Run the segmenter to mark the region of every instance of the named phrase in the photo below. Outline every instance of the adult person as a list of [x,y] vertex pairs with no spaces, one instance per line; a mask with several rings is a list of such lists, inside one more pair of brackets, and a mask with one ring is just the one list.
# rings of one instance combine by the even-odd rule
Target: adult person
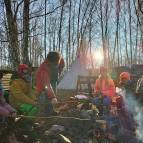
[[55,74],[57,80],[57,76],[58,66],[60,62],[60,54],[57,52],[49,52],[46,58],[42,64],[41,64],[36,73],[36,88],[38,95],[38,101],[40,113],[40,115],[45,116],[53,115],[57,114],[55,113],[53,108],[53,104],[57,102],[57,97],[56,99],[55,93],[51,84],[51,78],[54,74],[52,73],[54,70]]
[[[102,116],[104,113],[105,110],[105,113],[108,113],[109,110],[106,111],[105,108],[104,109],[102,105],[106,105],[104,106],[109,107],[110,103],[111,105],[112,97],[116,96],[115,95],[115,86],[113,80],[109,77],[108,73],[107,68],[103,67],[100,67],[100,74],[98,79],[96,80],[94,90],[95,95],[96,95],[94,99],[93,100],[93,105],[94,103],[97,107],[98,106],[99,111],[99,115]],[[108,109],[107,107],[106,109]]]
[[100,67],[100,74],[98,79],[96,80],[95,85],[94,91],[95,93],[99,93],[99,92],[103,94],[101,95],[105,95],[109,97],[113,97],[115,94],[115,86],[113,80],[109,77],[108,73],[107,68],[103,67]]
[[10,91],[11,95],[10,96],[10,102],[20,113],[28,115],[35,115],[38,111],[37,107],[35,106],[37,105],[36,98],[36,93],[32,90],[31,81],[31,71],[28,65],[24,64],[20,64],[18,67],[17,74],[17,78],[12,80],[11,82]]
[[119,82],[118,87],[120,88],[124,88],[126,90],[126,94],[131,94],[129,93],[133,94],[134,93],[133,86],[130,73],[128,72],[122,72],[119,77]]
[[[117,87],[122,90],[119,92],[121,93],[120,98],[121,96],[120,100],[117,100],[117,104],[120,104],[122,108],[121,107],[119,111],[118,109],[118,115],[121,125],[123,128],[123,140],[126,140],[123,142],[127,142],[127,141],[131,142],[136,139],[134,135],[134,130],[135,132],[136,125],[135,121],[133,117],[134,115],[132,114],[134,114],[132,109],[135,104],[135,98],[134,93],[133,86],[130,73],[128,72],[122,72],[119,77],[119,83]],[[130,138],[127,137],[130,136]],[[135,142],[137,142],[136,140]]]

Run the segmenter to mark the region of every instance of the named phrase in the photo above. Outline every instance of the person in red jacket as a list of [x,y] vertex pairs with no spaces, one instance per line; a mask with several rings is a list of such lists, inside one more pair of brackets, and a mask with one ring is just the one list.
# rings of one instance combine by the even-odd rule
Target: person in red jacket
[[51,78],[53,65],[56,65],[58,68],[58,66],[60,62],[60,56],[58,52],[49,52],[45,61],[41,64],[36,73],[36,88],[38,95],[38,101],[40,113],[40,115],[46,116],[53,115],[55,113],[53,109],[53,103],[56,103],[57,101],[57,99],[54,92],[53,88],[51,84]]
[[95,88],[94,89],[95,93],[99,93],[99,92],[103,94],[101,95],[110,96],[108,97],[113,97],[115,94],[115,86],[113,81],[108,75],[107,68],[103,67],[100,67],[100,75],[98,79],[96,80],[95,84]]

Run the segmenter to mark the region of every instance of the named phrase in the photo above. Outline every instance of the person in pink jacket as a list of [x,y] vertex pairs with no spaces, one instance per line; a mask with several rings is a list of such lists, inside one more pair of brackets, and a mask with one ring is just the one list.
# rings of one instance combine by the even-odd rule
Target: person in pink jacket
[[16,110],[11,106],[7,103],[6,103],[5,99],[3,95],[4,94],[2,82],[3,73],[1,71],[0,74],[0,116],[3,117],[15,116],[16,114]]
[[108,75],[107,69],[104,67],[100,67],[100,74],[98,79],[96,80],[94,90],[95,93],[100,93],[98,92],[103,93],[101,94],[109,97],[113,97],[115,94],[115,85],[113,81]]

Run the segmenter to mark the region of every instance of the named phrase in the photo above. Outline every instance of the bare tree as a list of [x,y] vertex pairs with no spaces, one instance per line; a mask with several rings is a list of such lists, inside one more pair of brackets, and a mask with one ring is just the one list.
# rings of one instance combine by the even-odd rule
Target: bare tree
[[69,22],[68,29],[69,29],[68,32],[69,33],[68,37],[68,41],[67,54],[68,59],[67,59],[69,64],[71,64],[71,8],[72,4],[71,0],[69,0],[69,17],[68,24]]
[[130,0],[128,0],[128,4],[129,16],[129,25],[130,39],[130,64],[132,64],[133,60],[133,56],[132,51],[133,53],[132,44],[132,32],[131,28],[132,30],[131,25],[131,7]]
[[107,43],[108,35],[107,37],[108,23],[108,0],[106,1],[105,14],[105,25],[104,23],[103,14],[103,10],[102,1],[100,0],[100,18],[101,26],[102,44],[103,49],[104,61],[104,66],[107,66],[108,68],[108,62],[107,53],[108,55],[107,50]]
[[61,37],[62,27],[63,17],[64,7],[67,1],[68,0],[62,0],[62,4],[60,16],[60,23],[58,35],[58,51],[61,51]]
[[23,44],[22,49],[23,53],[22,51],[23,61],[23,63],[28,64],[29,64],[29,54],[28,56],[29,52],[28,53],[29,49],[29,10],[30,0],[24,0],[23,16]]
[[[17,65],[21,62],[26,63],[32,62],[34,66],[37,65],[43,60],[46,55],[45,53],[51,50],[58,51],[62,54],[65,59],[67,69],[77,56],[77,52],[80,46],[80,40],[84,39],[89,41],[86,50],[90,50],[91,53],[95,48],[99,47],[103,48],[104,58],[104,65],[111,65],[120,66],[120,65],[137,63],[139,60],[141,64],[142,62],[141,56],[143,56],[141,48],[138,47],[142,45],[142,40],[141,36],[143,31],[143,0],[123,0],[125,1],[117,0],[58,0],[53,1],[49,0],[42,1],[32,0],[20,0],[16,1],[8,0],[4,0],[4,4],[6,19],[5,21],[3,15],[0,18],[0,31],[3,30],[2,34],[7,36],[0,37],[0,41],[2,41],[2,46],[9,50],[7,51],[2,50],[3,53],[2,56],[4,59],[4,53],[8,53],[11,60],[7,60],[12,62],[13,66]],[[44,36],[46,45],[45,47],[44,43]],[[46,26],[43,25],[46,20]],[[0,0],[0,6],[2,3]],[[45,2],[47,3],[45,6]]]
[[82,0],[80,0],[78,10],[78,14],[77,19],[78,17],[77,21],[78,19],[77,26],[77,50],[79,47],[79,41],[80,37],[79,28],[80,20],[80,16],[82,4]]
[[11,5],[11,1],[9,0],[4,0],[4,2],[6,10],[7,24],[8,28],[8,32],[7,34],[9,38],[8,41],[9,39],[9,45],[10,53],[11,57],[10,58],[12,62],[14,68],[15,67],[20,63],[19,51],[18,36],[18,32],[16,18],[16,14],[15,17],[12,11]]

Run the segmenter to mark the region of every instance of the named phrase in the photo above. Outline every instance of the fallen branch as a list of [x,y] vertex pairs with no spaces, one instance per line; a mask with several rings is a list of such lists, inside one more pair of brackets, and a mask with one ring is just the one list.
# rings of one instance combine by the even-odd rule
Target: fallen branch
[[16,118],[25,118],[38,119],[55,119],[53,118],[58,119],[56,118],[61,119],[71,119],[83,121],[89,121],[89,119],[85,119],[73,117],[69,117],[57,116],[43,117],[45,116],[30,116],[20,115]]

